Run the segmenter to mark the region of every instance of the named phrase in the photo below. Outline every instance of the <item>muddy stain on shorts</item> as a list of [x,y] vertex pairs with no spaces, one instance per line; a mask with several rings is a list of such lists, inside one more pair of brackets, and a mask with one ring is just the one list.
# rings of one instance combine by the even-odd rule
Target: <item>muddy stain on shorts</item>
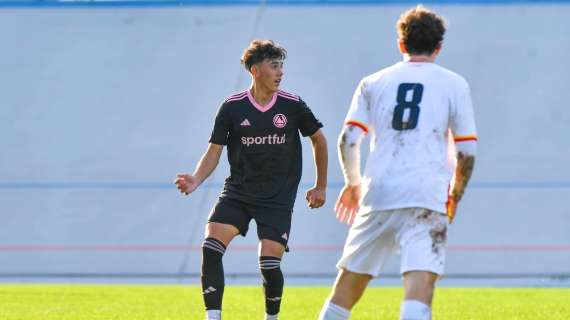
[[417,217],[418,220],[428,220],[431,216],[433,213],[433,212],[427,209],[424,209]]
[[445,244],[446,240],[447,226],[444,224],[439,224],[432,229],[431,229],[429,233],[432,239],[432,251],[437,254],[439,253],[439,249]]
[[437,254],[439,254],[439,249],[444,246],[446,242],[447,230],[447,226],[445,223],[441,223],[438,218],[440,214],[437,212],[427,209],[423,209],[416,217],[417,220],[430,225],[430,229],[429,233],[432,240],[432,251]]

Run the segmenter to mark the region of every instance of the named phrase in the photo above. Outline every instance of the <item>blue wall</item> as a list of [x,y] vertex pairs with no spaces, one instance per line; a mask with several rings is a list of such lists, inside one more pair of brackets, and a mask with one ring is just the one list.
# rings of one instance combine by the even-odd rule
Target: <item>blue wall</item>
[[[0,30],[3,48],[0,52],[0,85],[4,88],[0,103],[0,230],[0,275],[37,274],[153,274],[158,275],[197,274],[199,266],[198,250],[206,217],[229,170],[224,160],[205,186],[191,197],[180,197],[172,184],[176,172],[191,171],[205,149],[215,111],[223,98],[248,86],[249,78],[238,62],[243,49],[253,37],[276,39],[288,49],[283,89],[301,94],[324,124],[330,147],[330,184],[327,207],[314,212],[305,208],[302,190],[296,206],[291,245],[293,252],[285,258],[284,267],[288,274],[333,274],[347,228],[335,221],[332,207],[342,181],[334,146],[353,91],[360,78],[399,60],[394,25],[400,13],[409,6],[341,6],[201,6],[177,8],[73,9],[3,9]],[[570,210],[566,200],[570,190],[570,154],[568,147],[570,113],[564,93],[568,92],[570,79],[565,63],[570,56],[570,5],[551,4],[544,6],[510,2],[504,5],[433,5],[451,23],[439,63],[465,76],[471,84],[478,122],[480,143],[475,175],[451,232],[448,270],[451,275],[521,275],[566,274],[570,268]],[[228,273],[257,274],[254,228],[246,239],[237,239],[226,256]],[[311,185],[314,174],[309,144],[305,141],[303,190]],[[396,258],[386,268],[387,273],[397,273],[398,265]]]
[[[119,0],[103,1],[99,0],[87,1],[69,1],[47,0],[0,0],[0,7],[86,7],[90,8],[95,7],[171,7],[194,6],[212,6],[269,5],[301,6],[305,5],[314,6],[339,6],[378,5],[380,6],[393,5],[415,5],[419,1],[405,0],[294,0],[197,0]],[[533,5],[556,4],[568,4],[570,1],[566,0],[427,0],[419,2],[426,5]]]

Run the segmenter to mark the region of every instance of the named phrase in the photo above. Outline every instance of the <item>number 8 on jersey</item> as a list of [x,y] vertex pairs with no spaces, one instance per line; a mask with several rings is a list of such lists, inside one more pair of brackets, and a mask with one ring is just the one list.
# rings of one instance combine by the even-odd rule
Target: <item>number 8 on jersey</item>
[[[403,130],[411,130],[416,128],[420,112],[419,104],[421,101],[423,93],[423,85],[419,83],[403,83],[398,86],[397,100],[397,104],[394,111],[394,115],[392,121],[392,127],[396,130],[402,131]],[[405,109],[410,109],[409,112],[408,121],[404,121]],[[412,91],[412,100],[407,102],[407,95],[409,91]]]

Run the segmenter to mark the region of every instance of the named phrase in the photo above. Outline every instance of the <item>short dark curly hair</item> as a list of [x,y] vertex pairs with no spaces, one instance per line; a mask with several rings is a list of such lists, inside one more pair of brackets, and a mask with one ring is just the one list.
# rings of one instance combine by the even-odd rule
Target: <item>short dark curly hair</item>
[[431,55],[440,45],[446,30],[446,23],[444,19],[433,12],[422,6],[418,5],[402,14],[399,19],[396,26],[400,40],[404,43],[409,54],[426,54]]
[[251,42],[249,46],[245,49],[241,58],[241,62],[248,71],[251,71],[251,67],[255,64],[262,62],[266,59],[280,59],[284,60],[286,58],[287,52],[285,49],[271,40],[262,40],[256,39]]

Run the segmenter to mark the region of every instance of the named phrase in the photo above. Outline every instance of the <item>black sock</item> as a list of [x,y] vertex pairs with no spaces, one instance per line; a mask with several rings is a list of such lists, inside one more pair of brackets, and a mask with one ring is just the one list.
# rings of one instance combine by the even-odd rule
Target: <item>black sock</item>
[[202,270],[201,279],[204,303],[205,303],[206,310],[221,310],[222,300],[224,288],[224,273],[222,261],[222,258],[226,248],[222,242],[213,238],[206,238],[202,245]]
[[279,313],[284,284],[283,274],[280,268],[281,259],[276,257],[266,256],[261,256],[259,259],[259,266],[262,274],[265,298],[266,312],[267,314],[272,315]]

